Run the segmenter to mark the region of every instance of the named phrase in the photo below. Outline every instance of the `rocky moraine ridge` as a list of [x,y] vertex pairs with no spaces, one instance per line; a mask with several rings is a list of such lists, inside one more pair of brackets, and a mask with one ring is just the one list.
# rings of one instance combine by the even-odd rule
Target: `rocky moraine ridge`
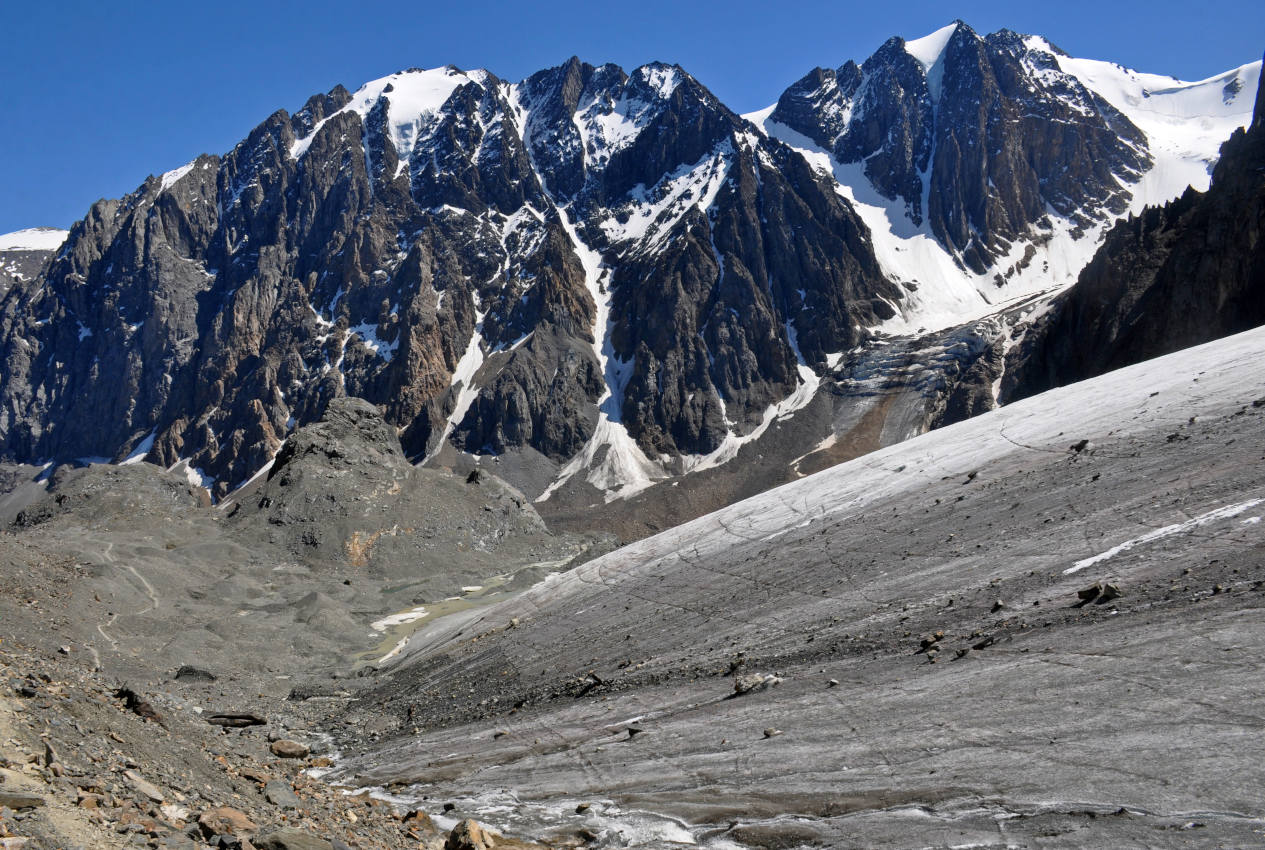
[[[1092,250],[1098,233],[1133,203],[1185,187],[1154,177],[1170,153],[1163,138],[1102,82],[1105,64],[1073,60],[1044,41],[1004,31],[983,37],[960,22],[922,40],[891,40],[863,64],[812,72],[763,113],[739,117],[680,67],[653,63],[631,71],[571,61],[512,84],[484,71],[412,70],[312,98],[295,114],[277,111],[232,150],[150,179],[126,198],[96,203],[39,277],[17,282],[0,305],[0,456],[13,461],[140,458],[186,471],[220,499],[268,465],[294,427],[317,420],[331,399],[350,394],[380,405],[411,459],[451,465],[494,456],[527,496],[577,506],[639,492],[661,480],[724,465],[769,429],[807,409],[814,424],[778,439],[801,454],[844,433],[895,385],[905,394],[874,444],[884,444],[997,403],[978,381],[1009,323],[980,317],[1071,280]],[[1235,124],[1260,71],[1252,64],[1200,84],[1173,84],[1159,99],[1213,91],[1215,127]],[[782,460],[766,481],[736,483],[726,499],[786,478]]]
[[[488,850],[478,831],[437,805],[394,807],[364,794],[351,796],[319,779],[339,755],[329,736],[331,712],[371,680],[367,675],[423,620],[487,605],[609,545],[599,539],[550,534],[523,496],[487,473],[473,478],[412,466],[378,410],[363,400],[339,397],[317,422],[296,429],[268,475],[217,507],[185,477],[148,464],[61,466],[34,484],[0,478],[0,848],[7,850],[113,850],[126,847],[285,850],[458,848]],[[495,836],[496,847],[536,847]]]

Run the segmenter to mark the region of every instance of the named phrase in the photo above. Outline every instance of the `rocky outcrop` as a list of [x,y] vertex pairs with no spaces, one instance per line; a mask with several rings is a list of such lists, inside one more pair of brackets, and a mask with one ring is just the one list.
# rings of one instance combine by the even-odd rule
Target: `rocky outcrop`
[[0,298],[16,283],[36,276],[49,256],[50,252],[24,250],[20,251],[10,251],[0,250]]
[[[415,467],[406,456],[394,431],[374,405],[353,396],[333,398],[318,421],[298,428],[287,440],[256,490],[241,496],[226,516],[230,529],[243,540],[257,539],[264,545],[280,548],[303,562],[374,576],[429,583],[449,594],[460,588],[462,578],[485,577],[525,547],[551,544],[545,525],[523,495],[486,472],[475,482],[441,471]],[[319,613],[324,600],[308,600],[314,613]]]
[[1126,209],[1127,189],[1151,164],[1145,135],[1108,102],[1059,68],[1054,54],[1007,29],[982,37],[961,21],[915,44],[893,37],[860,67],[850,61],[836,70],[817,68],[784,92],[770,118],[810,139],[842,163],[860,163],[871,184],[884,198],[901,201],[914,225],[928,224],[935,237],[971,270],[981,274],[1017,240],[1033,236],[1049,212],[1085,224],[1118,216]]
[[1076,284],[1012,354],[1001,386],[1004,400],[1013,400],[1265,324],[1265,129],[1265,89],[1259,89],[1252,127],[1237,132],[1224,145],[1208,192],[1189,190],[1180,199],[1117,223]]
[[848,205],[816,177],[801,157],[779,144],[766,151],[747,144],[734,128],[736,144],[724,139],[696,172],[699,183],[723,180],[708,211],[690,209],[662,232],[662,251],[646,251],[641,244],[615,245],[620,260],[612,277],[612,340],[615,356],[630,364],[621,413],[630,433],[648,453],[705,453],[715,449],[734,424],[743,432],[759,421],[767,408],[797,387],[799,362],[824,371],[828,354],[850,349],[867,336],[863,328],[893,314],[888,302],[901,298],[898,290],[885,280],[873,255],[869,233]]

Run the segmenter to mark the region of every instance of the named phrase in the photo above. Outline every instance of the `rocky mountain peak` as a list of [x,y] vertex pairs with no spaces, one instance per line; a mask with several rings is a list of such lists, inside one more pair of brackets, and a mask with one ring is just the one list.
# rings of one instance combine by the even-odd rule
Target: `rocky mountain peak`
[[942,63],[954,61],[958,55],[970,50],[980,39],[979,35],[970,27],[961,20],[957,20],[926,36],[912,40],[896,39],[890,40],[885,46],[889,53],[894,53],[897,48],[916,60],[923,68],[933,94],[934,99],[938,99],[939,93],[938,88],[937,69]]
[[216,496],[223,496],[286,448],[278,463],[299,450],[285,439],[343,395],[378,403],[415,461],[452,446],[476,453],[532,450],[558,466],[592,448],[594,458],[631,458],[648,470],[654,457],[713,451],[729,436],[747,433],[803,382],[797,360],[824,368],[826,354],[851,345],[897,292],[881,277],[864,227],[794,154],[758,135],[680,67],[656,62],[626,72],[573,60],[516,84],[450,67],[399,72],[358,88],[313,96],[294,116],[278,110],[224,157],[206,157],[149,181],[124,200],[100,204],[76,228],[44,291],[10,306],[2,318],[13,412],[33,403],[41,415],[11,414],[0,425],[4,451],[25,457],[93,454],[118,458],[148,444],[150,460],[168,467],[182,461],[214,479]]
[[861,65],[859,79],[855,72],[811,75],[792,86],[772,112],[769,120],[817,142],[841,164],[861,163],[865,177],[882,197],[903,202],[904,214],[915,226],[924,227],[965,267],[980,275],[1018,240],[1046,226],[1048,212],[1081,220],[1081,226],[1121,212],[1128,195],[1118,187],[1136,180],[1150,164],[1144,134],[1104,100],[1088,91],[1077,78],[1060,70],[1052,52],[1028,46],[1027,38],[1005,30],[983,38],[960,20],[919,40],[891,39]]
[[45,263],[64,243],[68,234],[65,230],[49,227],[35,227],[0,235],[0,299],[14,282],[31,279],[39,273]]

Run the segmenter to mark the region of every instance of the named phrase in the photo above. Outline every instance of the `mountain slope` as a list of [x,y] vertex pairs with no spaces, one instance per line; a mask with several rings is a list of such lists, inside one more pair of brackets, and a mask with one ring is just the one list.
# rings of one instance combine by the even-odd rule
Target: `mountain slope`
[[1194,84],[1138,72],[1109,63],[1073,58],[1038,36],[1024,36],[1005,30],[982,37],[961,22],[909,43],[894,37],[863,64],[815,70],[788,89],[774,106],[748,116],[770,134],[799,149],[824,173],[832,175],[874,233],[876,250],[884,270],[907,290],[898,317],[883,326],[893,333],[942,328],[995,312],[1000,306],[1072,284],[1117,216],[1176,198],[1190,185],[1205,189],[1220,145],[1237,128],[1249,124],[1261,66],[1255,62]]
[[1119,184],[1134,182],[1151,164],[1143,134],[1119,112],[1058,68],[1051,55],[1030,50],[1022,37],[1005,30],[983,38],[960,22],[912,43],[893,38],[860,67],[850,63],[833,72],[820,68],[785,93],[768,119],[814,140],[842,163],[863,163],[865,176],[883,196],[902,200],[913,225],[929,222],[932,233],[973,271],[981,273],[1049,210],[1065,218],[1091,207],[1120,212],[1125,204]]
[[1265,110],[1265,88],[1258,88],[1256,115],[1248,131],[1238,130],[1224,145],[1207,193],[1189,190],[1177,201],[1148,209],[1116,225],[1075,286],[1063,295],[1046,318],[1028,333],[1008,364],[1002,385],[1003,397],[1020,398],[1265,323]]
[[[333,401],[320,421],[298,428],[268,472],[221,506],[209,506],[205,491],[184,477],[142,463],[26,471],[33,490],[0,541],[0,561],[11,581],[0,601],[6,639],[70,641],[115,676],[163,676],[185,663],[246,676],[313,672],[323,678],[360,658],[379,659],[398,639],[395,627],[454,604],[482,604],[509,589],[529,585],[604,543],[593,536],[552,535],[524,497],[487,473],[475,480],[408,464],[396,435],[372,404],[346,397]],[[71,591],[46,601],[66,614],[53,628],[26,600],[34,591],[17,592],[26,582],[63,581],[69,566]]]

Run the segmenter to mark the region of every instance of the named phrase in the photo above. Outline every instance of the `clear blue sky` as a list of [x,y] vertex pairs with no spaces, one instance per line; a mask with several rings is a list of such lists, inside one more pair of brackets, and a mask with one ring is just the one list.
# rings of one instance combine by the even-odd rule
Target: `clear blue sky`
[[1114,60],[1138,69],[1196,80],[1261,57],[1265,44],[1265,1],[1208,2],[1047,0],[1040,4],[967,0],[955,3],[920,0],[729,2],[642,0],[624,3],[463,0],[382,3],[372,0],[284,2],[221,0],[198,4],[68,0],[44,3],[6,3],[0,15],[0,233],[34,225],[70,226],[96,198],[122,196],[148,176],[179,166],[202,152],[224,153],[276,108],[298,109],[309,95],[341,83],[353,90],[368,80],[411,66],[484,67],[511,81],[574,55],[593,63],[613,61],[629,69],[652,59],[679,63],[740,113],[771,104],[785,87],[816,65],[835,67],[850,58],[861,61],[890,36],[919,37],[959,17],[982,33],[1004,28],[1043,35],[1075,56]]

